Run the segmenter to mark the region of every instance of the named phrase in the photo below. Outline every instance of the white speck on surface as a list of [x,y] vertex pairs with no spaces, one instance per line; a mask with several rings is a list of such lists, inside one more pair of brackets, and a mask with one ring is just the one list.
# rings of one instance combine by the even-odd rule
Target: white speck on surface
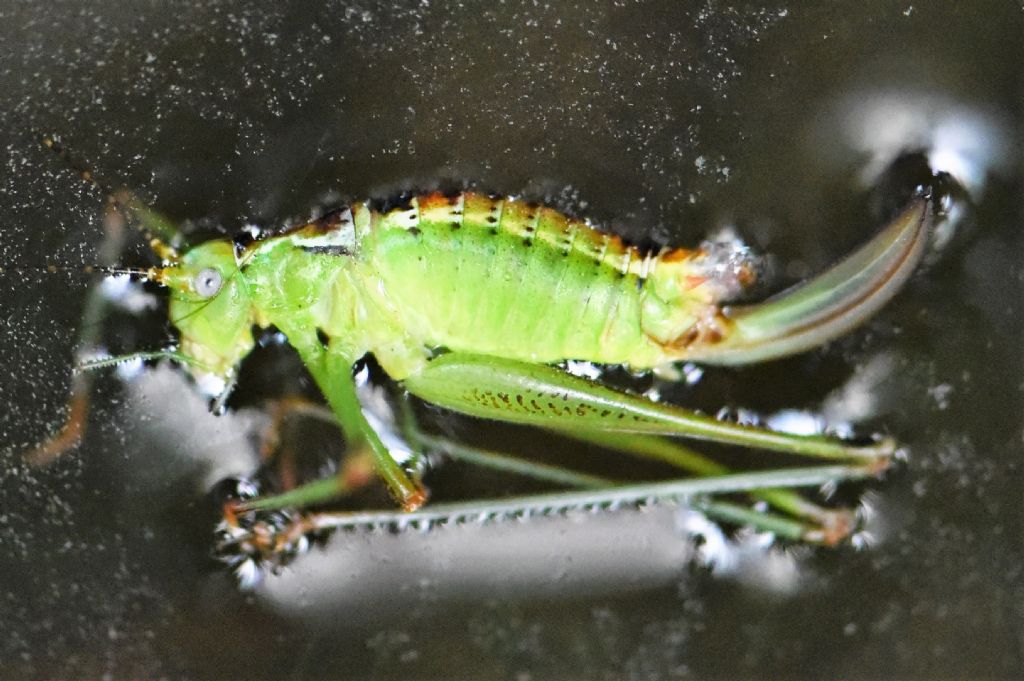
[[143,373],[144,369],[144,361],[139,358],[131,358],[120,362],[116,366],[115,371],[119,379],[123,381],[129,381],[134,379]]
[[775,539],[771,533],[741,532],[733,539],[728,539],[719,526],[700,513],[691,509],[681,508],[678,515],[679,528],[689,536],[699,537],[704,541],[698,548],[696,560],[712,568],[716,575],[733,579],[745,585],[768,593],[793,594],[803,585],[806,575],[796,552],[782,550],[774,545]]
[[944,383],[928,388],[928,393],[935,401],[938,409],[943,410],[947,409],[949,406],[949,396],[953,391],[953,387],[948,384]]
[[789,409],[776,412],[764,418],[764,424],[772,430],[799,435],[817,435],[824,431],[825,422],[822,417],[814,413],[801,410]]
[[878,408],[877,397],[879,386],[894,373],[896,366],[895,358],[890,354],[882,352],[873,356],[857,367],[848,381],[827,396],[822,407],[822,412],[829,424],[856,423],[861,422],[876,416]]
[[981,194],[989,176],[1006,168],[1011,160],[1008,150],[1012,148],[1005,124],[996,116],[977,107],[961,104],[940,95],[925,92],[882,91],[856,93],[840,103],[841,123],[847,145],[856,152],[866,155],[868,159],[861,173],[861,180],[865,187],[871,187],[898,156],[908,151],[923,150],[933,170],[948,173],[959,182],[976,198]]
[[565,361],[565,369],[567,373],[576,376],[594,380],[598,379],[602,376],[603,372],[602,368],[591,362],[572,360]]
[[100,284],[100,289],[104,298],[121,309],[133,314],[137,314],[151,309],[155,309],[158,303],[157,297],[145,291],[139,283],[135,282],[128,275],[111,275],[103,279]]

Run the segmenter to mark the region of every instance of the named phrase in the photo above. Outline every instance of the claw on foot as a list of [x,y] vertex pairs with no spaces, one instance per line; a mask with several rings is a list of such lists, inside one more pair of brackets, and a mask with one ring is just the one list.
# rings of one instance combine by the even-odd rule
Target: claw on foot
[[417,487],[415,491],[407,495],[401,501],[401,505],[404,512],[412,512],[421,508],[427,501],[429,496],[427,491],[421,484],[417,484]]
[[214,495],[228,497],[221,504],[221,519],[215,530],[214,557],[234,570],[244,588],[251,588],[257,584],[265,568],[275,573],[308,550],[311,540],[316,540],[315,529],[305,515],[287,510],[260,510],[247,508],[246,502],[256,497],[258,492],[255,484],[244,480],[229,479],[222,482],[214,491]]
[[832,509],[825,512],[821,517],[819,526],[807,532],[805,539],[810,542],[821,544],[830,547],[838,546],[851,536],[857,528],[858,523],[856,514],[849,509]]

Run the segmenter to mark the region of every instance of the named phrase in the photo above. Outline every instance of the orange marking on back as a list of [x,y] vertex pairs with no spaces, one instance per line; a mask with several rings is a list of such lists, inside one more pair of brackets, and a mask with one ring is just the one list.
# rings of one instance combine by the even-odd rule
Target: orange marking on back
[[707,277],[703,276],[693,275],[686,275],[684,278],[684,287],[688,290],[695,288],[703,284],[707,281]]
[[681,248],[677,248],[665,252],[660,255],[660,260],[663,262],[681,262],[693,258],[697,251]]
[[608,234],[608,240],[606,252],[606,257],[608,254],[617,256],[622,254],[626,249],[625,243],[623,241],[618,235],[612,234]]
[[447,208],[451,205],[448,197],[438,191],[419,196],[418,203],[421,211],[431,210],[441,208]]

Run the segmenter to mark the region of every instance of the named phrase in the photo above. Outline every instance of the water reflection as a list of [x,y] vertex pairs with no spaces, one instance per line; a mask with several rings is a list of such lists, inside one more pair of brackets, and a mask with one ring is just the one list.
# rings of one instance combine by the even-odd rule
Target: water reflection
[[879,178],[901,154],[921,150],[926,154],[929,165],[934,171],[948,173],[978,200],[984,189],[986,180],[994,173],[1007,172],[1010,161],[1010,136],[1003,119],[982,107],[955,100],[943,94],[909,89],[853,92],[843,98],[836,115],[846,145],[856,153],[864,155],[866,160],[859,174],[862,185],[866,188],[874,187]]

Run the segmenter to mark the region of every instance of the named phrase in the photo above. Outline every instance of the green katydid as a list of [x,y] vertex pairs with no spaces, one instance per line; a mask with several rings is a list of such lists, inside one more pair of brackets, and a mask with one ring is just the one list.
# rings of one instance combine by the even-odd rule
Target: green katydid
[[[474,512],[474,503],[417,510],[428,500],[424,484],[397,461],[361,408],[351,368],[368,353],[408,394],[441,407],[472,416],[551,429],[636,455],[666,460],[701,476],[695,481],[632,486],[523,463],[519,471],[580,489],[561,496],[583,502],[746,490],[802,524],[791,535],[828,542],[838,540],[850,527],[828,528],[832,515],[785,488],[869,475],[886,468],[897,447],[890,438],[859,445],[829,436],[796,435],[732,423],[613,389],[562,370],[560,363],[576,360],[643,371],[665,369],[681,362],[733,365],[764,361],[808,350],[850,330],[886,303],[909,277],[925,251],[932,207],[927,197],[914,198],[879,234],[831,269],[758,305],[726,305],[755,278],[750,259],[741,251],[708,247],[645,253],[600,230],[549,208],[514,199],[463,192],[415,195],[388,211],[376,211],[369,202],[357,203],[281,233],[243,243],[220,239],[183,249],[180,236],[169,223],[123,192],[116,202],[139,222],[162,264],[138,273],[170,290],[169,319],[180,335],[176,350],[136,356],[168,356],[182,363],[201,388],[222,401],[234,383],[241,363],[254,347],[254,329],[276,328],[286,336],[319,387],[351,450],[364,450],[404,513],[426,518]],[[832,466],[737,474],[663,437],[683,437],[831,460]],[[229,515],[321,504],[349,492],[352,482],[342,475],[232,505]],[[725,503],[706,507],[723,518],[757,523],[757,514]],[[545,498],[507,501],[509,509],[543,507]],[[484,465],[505,466],[498,454],[466,453]],[[309,520],[290,528],[292,535],[320,526]],[[413,429],[420,445],[430,446],[430,436]],[[89,369],[125,359],[120,357],[91,363]],[[252,549],[272,552],[279,542]],[[775,527],[766,515],[761,527]],[[335,524],[357,523],[355,516]]]

